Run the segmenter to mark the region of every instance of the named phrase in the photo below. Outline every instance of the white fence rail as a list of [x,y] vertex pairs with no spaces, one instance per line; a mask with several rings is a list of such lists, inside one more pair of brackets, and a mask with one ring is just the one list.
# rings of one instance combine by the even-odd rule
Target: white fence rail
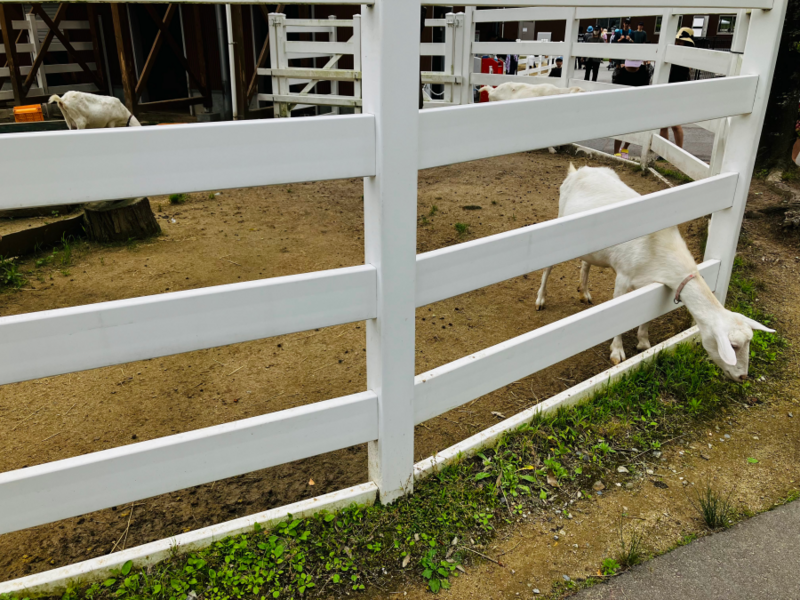
[[[600,89],[583,94],[418,111],[419,7],[412,3],[379,1],[362,9],[363,63],[360,67],[364,114],[155,128],[0,135],[0,209],[95,201],[114,198],[364,176],[366,264],[349,268],[10,317],[0,317],[0,384],[361,320],[367,320],[367,389],[362,393],[236,422],[0,474],[0,534],[369,441],[370,476],[387,502],[412,490],[414,425],[676,308],[663,285],[652,285],[415,377],[414,308],[470,291],[713,212],[702,275],[721,299],[725,297],[768,95],[787,0],[747,0],[754,8],[740,76],[644,88]],[[718,174],[710,172],[702,181],[603,208],[416,256],[417,170],[604,136],[631,134],[687,122],[703,122],[719,131],[722,118],[727,139]],[[646,51],[680,60],[709,60],[705,54],[674,53],[666,42]],[[516,17],[567,10],[574,25],[575,7],[527,8],[514,11]],[[452,54],[453,70],[471,65],[472,51]],[[469,104],[464,85],[453,81],[452,103]],[[295,75],[286,63],[275,66],[287,81]],[[710,6],[742,7],[740,0],[727,0]],[[672,6],[692,7],[696,2],[673,0]],[[347,48],[329,41],[329,53]],[[85,164],[93,164],[92,177],[86,177]],[[674,151],[656,141],[658,152]],[[49,177],[37,176],[44,165]]]

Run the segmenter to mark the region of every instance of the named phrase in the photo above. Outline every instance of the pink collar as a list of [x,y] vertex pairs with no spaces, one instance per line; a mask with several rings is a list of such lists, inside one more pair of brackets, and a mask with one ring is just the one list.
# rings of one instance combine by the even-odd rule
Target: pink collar
[[681,303],[680,296],[683,289],[688,282],[697,276],[694,274],[690,274],[680,283],[676,290],[674,298],[674,303],[677,304]]

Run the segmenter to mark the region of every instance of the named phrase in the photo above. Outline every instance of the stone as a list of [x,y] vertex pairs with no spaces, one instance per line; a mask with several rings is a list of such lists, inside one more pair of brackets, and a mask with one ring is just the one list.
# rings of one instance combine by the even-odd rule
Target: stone
[[726,439],[731,439],[731,436],[729,434],[725,434],[724,437]]
[[567,575],[562,575],[563,578],[565,582],[570,582],[571,580],[569,576]]
[[629,471],[626,467],[622,466],[619,466],[617,470],[618,473],[626,474],[630,472]]
[[652,453],[654,457],[658,459],[659,458],[662,456],[662,452],[660,451],[655,451]]
[[593,485],[593,489],[596,491],[600,491],[605,489],[605,485],[601,481],[597,480]]
[[540,594],[540,590],[537,588],[535,588],[531,591],[533,591],[533,594],[537,595]]
[[654,474],[654,470],[652,469],[647,469],[646,472],[648,475],[652,475]]
[[630,482],[625,484],[626,489],[633,489],[634,485],[634,484]]

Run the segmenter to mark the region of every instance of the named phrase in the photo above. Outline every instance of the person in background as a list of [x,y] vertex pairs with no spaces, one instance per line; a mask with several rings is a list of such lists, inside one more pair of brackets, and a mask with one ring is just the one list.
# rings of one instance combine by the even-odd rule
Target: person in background
[[[577,40],[578,44],[584,42],[584,34],[582,26],[579,26],[578,31]],[[582,58],[575,56],[575,69],[578,70],[582,67]]]
[[[620,85],[636,87],[649,85],[650,81],[650,75],[649,71],[644,65],[642,61],[636,60],[626,60],[623,66],[616,70],[613,77],[613,83]],[[614,155],[628,159],[628,154],[629,142],[622,143],[620,140],[614,140]],[[622,144],[622,150],[619,149]]]
[[[590,72],[592,76],[592,81],[597,81],[599,68],[603,58],[594,58],[590,57],[585,59],[586,70],[585,79],[587,82],[590,78]],[[600,32],[599,28],[592,28],[591,26],[587,29],[592,29],[592,37],[587,39],[585,43],[598,43],[602,44],[603,40],[600,36]]]
[[644,22],[639,22],[636,31],[631,32],[631,38],[634,43],[640,44],[647,43],[647,34],[644,30]]
[[562,76],[562,72],[563,58],[559,56],[556,60],[556,66],[550,70],[549,77],[555,77],[559,78]]
[[[690,78],[690,71],[688,67],[672,64],[670,70],[668,83],[688,82]],[[682,45],[695,46],[692,29],[688,27],[684,27],[679,30],[676,36],[675,45]],[[671,126],[676,145],[682,148],[684,141],[684,133],[681,125]],[[669,128],[664,128],[660,130],[660,136],[669,140]]]

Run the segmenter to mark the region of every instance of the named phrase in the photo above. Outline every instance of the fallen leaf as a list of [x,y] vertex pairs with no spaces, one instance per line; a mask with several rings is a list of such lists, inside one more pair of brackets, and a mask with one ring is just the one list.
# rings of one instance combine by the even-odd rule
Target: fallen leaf
[[501,413],[496,411],[492,411],[491,414],[498,417],[498,418],[505,419],[506,417]]
[[313,479],[310,479],[308,483],[308,485],[312,485],[311,486],[315,485],[315,483]]
[[402,568],[406,568],[410,561],[411,557],[410,553],[409,555],[408,553],[403,560],[402,564]]
[[548,471],[547,478],[547,484],[553,487],[559,487],[558,481],[557,481],[552,472],[549,472]]
[[460,565],[458,565],[457,564],[456,569],[465,574],[466,574],[466,570]]

